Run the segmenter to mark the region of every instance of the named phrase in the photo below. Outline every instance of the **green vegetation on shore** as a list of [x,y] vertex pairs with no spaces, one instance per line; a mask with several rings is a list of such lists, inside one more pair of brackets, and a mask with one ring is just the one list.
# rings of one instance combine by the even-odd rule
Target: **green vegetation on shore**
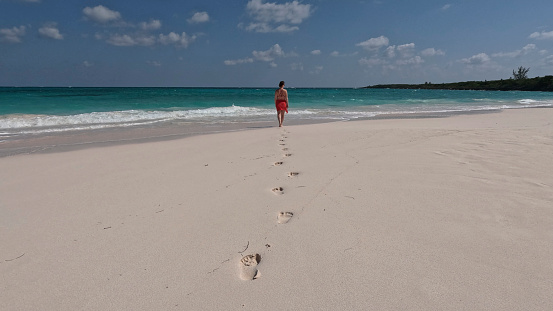
[[402,89],[436,89],[459,90],[476,90],[499,91],[538,91],[553,92],[553,76],[548,76],[531,78],[498,80],[488,81],[473,81],[450,83],[435,84],[427,82],[423,84],[384,84],[369,86],[365,88],[379,88]]

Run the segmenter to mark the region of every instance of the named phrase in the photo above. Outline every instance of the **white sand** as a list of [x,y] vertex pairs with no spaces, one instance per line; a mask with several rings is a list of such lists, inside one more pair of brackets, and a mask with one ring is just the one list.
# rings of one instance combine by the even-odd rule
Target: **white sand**
[[[529,109],[435,119],[357,121],[266,129],[192,137],[179,140],[97,148],[58,153],[14,156],[0,159],[0,310],[421,310],[553,310],[553,109]],[[251,265],[244,269],[242,257],[259,254],[248,259]],[[255,280],[241,280],[248,274]]]

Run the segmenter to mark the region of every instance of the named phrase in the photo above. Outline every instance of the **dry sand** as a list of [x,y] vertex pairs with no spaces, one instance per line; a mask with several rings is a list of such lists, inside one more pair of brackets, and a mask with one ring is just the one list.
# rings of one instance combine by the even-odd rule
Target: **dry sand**
[[527,109],[490,114],[470,115],[431,119],[376,120],[283,127],[191,137],[177,140],[93,148],[57,153],[22,155],[0,158],[0,310],[553,310],[553,109]]

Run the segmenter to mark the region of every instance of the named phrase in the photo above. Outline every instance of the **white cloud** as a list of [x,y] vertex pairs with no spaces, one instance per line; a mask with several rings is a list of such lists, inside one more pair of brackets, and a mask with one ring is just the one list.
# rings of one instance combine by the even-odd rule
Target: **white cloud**
[[136,45],[143,46],[150,46],[156,44],[156,38],[153,36],[143,36],[145,35],[137,36],[131,36],[127,34],[122,35],[114,34],[106,41],[109,44],[116,46],[138,46]]
[[137,43],[137,45],[144,46],[150,46],[155,44],[156,42],[156,40],[155,36],[149,35],[140,35],[142,36],[138,36],[134,39]]
[[252,58],[244,58],[246,59],[230,60],[225,60],[224,63],[226,65],[234,65],[248,63],[253,63],[254,61],[254,59]]
[[172,44],[186,48],[193,42],[195,41],[196,37],[195,35],[190,36],[184,32],[183,31],[180,35],[176,33],[172,32],[167,35],[160,34],[159,37],[159,42],[165,45]]
[[189,19],[187,21],[192,24],[199,23],[209,22],[210,18],[207,12],[197,12]]
[[83,66],[88,67],[92,67],[94,64],[90,62],[85,60],[84,62],[83,60]]
[[302,63],[292,63],[290,66],[291,70],[296,71],[303,71],[304,69],[304,67]]
[[321,55],[322,51],[321,53],[321,50],[315,50],[311,51],[311,54],[314,55]]
[[445,5],[440,9],[443,11],[445,11],[451,8],[452,5],[451,4],[447,4]]
[[356,45],[368,50],[377,50],[381,48],[389,45],[389,40],[386,36],[381,36],[376,38],[372,38],[363,42],[361,42],[357,44]]
[[[190,36],[184,32],[180,34],[171,31],[168,35],[160,34],[157,36],[141,33],[133,34],[111,34],[106,42],[111,45],[123,47],[138,46],[151,46],[156,44],[171,45],[187,48],[197,37],[194,35]],[[96,34],[95,38],[102,41],[105,37],[101,34]]]
[[526,46],[522,48],[522,52],[525,53],[525,54],[530,52],[536,49],[537,48],[535,44],[530,44],[526,45]]
[[340,56],[340,53],[338,51],[334,51],[330,53],[331,56],[336,57]]
[[394,58],[396,55],[395,51],[396,47],[395,45],[391,45],[393,46],[388,46],[384,52],[385,55],[389,58]]
[[63,40],[64,36],[60,33],[56,23],[48,23],[41,27],[38,31],[41,36],[57,40]]
[[410,43],[408,44],[398,45],[397,48],[398,51],[402,53],[405,53],[415,48],[415,44],[414,43]]
[[380,65],[384,65],[388,62],[382,59],[373,57],[371,58],[363,58],[359,60],[359,64],[364,65],[371,67],[377,66]]
[[274,27],[268,24],[264,23],[251,23],[246,27],[244,28],[245,30],[254,32],[263,33],[270,33],[274,32],[279,33],[286,33],[295,31],[300,29],[297,26],[281,25]]
[[414,43],[407,43],[409,44],[398,45],[397,49],[401,52],[405,51],[416,48]]
[[401,57],[406,58],[413,56],[415,45],[414,43],[410,43],[408,44],[398,45],[396,48],[397,52],[399,52],[401,56]]
[[321,73],[324,68],[323,66],[315,66],[314,69],[309,72],[311,74],[317,74]]
[[253,51],[252,53],[255,59],[261,61],[272,61],[277,57],[281,57],[285,55],[283,50],[282,49],[279,45],[280,44],[276,44],[269,49],[270,50],[262,51]]
[[160,67],[162,65],[161,62],[157,61],[147,61],[147,64],[157,67]]
[[21,42],[21,38],[25,35],[26,31],[26,27],[24,26],[18,26],[20,27],[6,28],[1,28],[0,31],[0,42],[19,43]]
[[424,63],[424,60],[418,55],[414,57],[413,58],[397,60],[396,63],[398,65],[416,65]]
[[510,52],[501,52],[493,54],[491,55],[494,57],[502,57],[513,58],[525,55],[537,49],[536,45],[534,44],[529,44],[519,50],[517,50]]
[[461,59],[460,62],[463,63],[470,65],[482,65],[490,62],[491,59],[490,58],[486,53],[480,53],[476,55],[471,56],[473,57]]
[[251,0],[246,4],[246,9],[249,15],[253,18],[254,22],[245,27],[246,30],[264,33],[273,32],[292,32],[298,30],[299,26],[292,26],[289,24],[296,25],[301,24],[305,19],[309,18],[312,12],[311,5],[307,4],[301,4],[297,1],[288,2],[283,4],[271,3],[265,3],[264,0]]
[[286,23],[299,24],[309,17],[311,13],[311,7],[309,4],[303,5],[296,1],[288,2],[284,4],[270,3],[266,3],[262,0],[250,0],[247,5],[247,12],[257,21],[268,23],[274,22],[277,23]]
[[119,12],[111,10],[107,8],[102,5],[99,5],[93,8],[89,7],[85,7],[83,10],[83,14],[89,19],[95,22],[103,24],[107,23],[121,19],[121,15]]
[[541,32],[535,32],[530,35],[529,38],[536,39],[543,39],[541,40],[549,39],[553,39],[553,31],[547,32],[543,31]]
[[226,60],[223,62],[227,65],[234,65],[247,63],[251,63],[255,61],[271,62],[271,67],[276,67],[276,64],[273,62],[276,58],[290,56],[295,56],[295,53],[290,53],[287,55],[282,49],[279,44],[274,44],[270,49],[263,51],[257,51],[255,50],[252,52],[253,58],[250,57],[242,59],[232,60]]
[[109,44],[117,46],[133,46],[137,44],[136,42],[131,36],[127,35],[123,35],[115,34],[110,37],[107,41]]
[[446,53],[441,50],[437,50],[434,48],[428,48],[422,51],[421,50],[421,55],[426,56],[441,56],[446,55],[444,54]]
[[291,26],[283,24],[275,28],[274,28],[272,32],[283,33],[293,32],[294,31],[299,30],[299,27],[297,26]]
[[140,28],[144,30],[156,30],[161,28],[161,24],[162,25],[160,20],[149,20],[151,21],[147,23],[145,22],[141,22],[139,25]]
[[545,61],[546,64],[553,65],[553,55],[549,55],[551,56],[546,57],[544,61]]

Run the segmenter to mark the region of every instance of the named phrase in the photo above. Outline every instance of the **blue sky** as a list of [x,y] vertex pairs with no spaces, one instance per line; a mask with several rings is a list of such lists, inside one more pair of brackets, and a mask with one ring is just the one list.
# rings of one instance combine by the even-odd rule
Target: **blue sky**
[[313,0],[291,1],[252,0],[234,1],[188,0],[127,1],[117,0],[73,1],[51,0],[0,0],[0,86],[142,86],[275,87],[280,80],[285,80],[288,87],[356,87],[384,83],[434,83],[509,78],[518,66],[530,67],[529,77],[553,75],[553,0],[446,0],[442,1],[388,0]]

